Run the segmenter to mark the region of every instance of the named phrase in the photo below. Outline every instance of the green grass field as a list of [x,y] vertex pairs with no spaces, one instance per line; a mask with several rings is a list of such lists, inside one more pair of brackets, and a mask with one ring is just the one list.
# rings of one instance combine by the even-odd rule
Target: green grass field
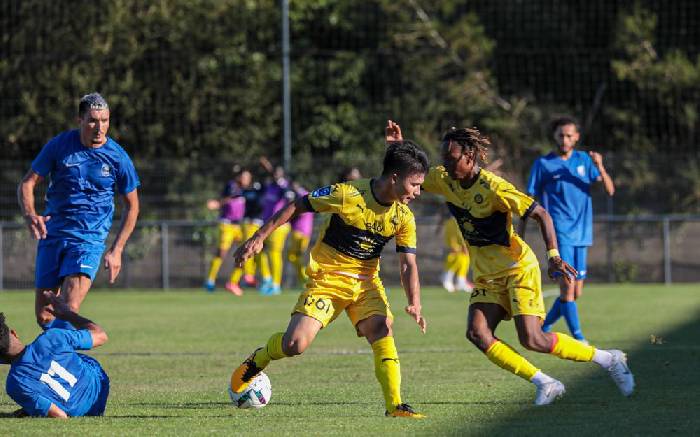
[[[364,340],[358,338],[345,315],[326,328],[303,356],[272,363],[266,370],[273,384],[272,404],[260,410],[238,410],[229,403],[226,387],[231,370],[272,333],[284,329],[297,294],[263,297],[250,293],[239,299],[221,290],[211,295],[198,291],[92,291],[81,312],[104,326],[111,338],[108,344],[92,352],[110,374],[112,388],[105,418],[81,418],[63,422],[35,419],[15,419],[7,417],[16,407],[3,390],[0,396],[0,435],[74,434],[93,435],[187,435],[195,434],[298,435],[571,435],[679,435],[700,433],[700,287],[693,285],[666,287],[659,285],[609,286],[588,286],[580,305],[584,329],[592,344],[605,348],[620,348],[626,351],[637,382],[637,392],[629,399],[622,397],[608,376],[594,364],[566,362],[550,356],[526,353],[534,363],[566,384],[567,395],[549,407],[534,408],[534,386],[494,366],[464,339],[467,296],[429,288],[423,291],[424,312],[430,324],[424,336],[403,312],[404,299],[400,288],[392,287],[390,297],[396,317],[395,332],[402,365],[404,400],[429,416],[425,421],[385,418],[380,388],[374,377],[371,350]],[[22,339],[31,340],[39,333],[34,321],[32,292],[1,292],[0,307]],[[498,336],[517,346],[512,321],[499,326]],[[0,365],[0,376],[4,382],[8,367]]]

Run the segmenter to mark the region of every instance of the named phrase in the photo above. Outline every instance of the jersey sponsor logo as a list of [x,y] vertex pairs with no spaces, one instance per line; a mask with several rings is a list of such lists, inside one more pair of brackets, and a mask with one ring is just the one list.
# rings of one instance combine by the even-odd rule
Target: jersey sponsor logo
[[110,175],[110,168],[108,164],[104,163],[101,168],[101,175],[104,177],[109,177]]
[[382,250],[386,243],[393,238],[393,235],[388,237],[368,230],[359,229],[353,226],[346,224],[340,216],[333,214],[326,230],[322,242],[344,254],[357,259],[364,260],[379,258]]
[[481,247],[491,245],[499,245],[508,247],[510,244],[510,236],[508,232],[507,212],[495,212],[488,217],[478,218],[471,215],[468,209],[461,208],[447,201],[448,208],[457,222],[464,238],[470,246]]
[[580,165],[578,166],[577,166],[576,170],[579,176],[583,177],[584,175],[585,177],[585,169],[584,165]]
[[311,197],[314,198],[322,197],[330,195],[332,190],[332,188],[329,184],[329,186],[322,187],[315,190],[311,193]]

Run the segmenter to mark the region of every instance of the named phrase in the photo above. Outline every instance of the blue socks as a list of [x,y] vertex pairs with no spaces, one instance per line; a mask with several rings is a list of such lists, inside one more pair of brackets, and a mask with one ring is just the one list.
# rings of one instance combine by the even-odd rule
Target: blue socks
[[558,297],[554,302],[551,308],[547,314],[542,328],[542,332],[550,332],[551,328],[561,316],[561,307],[562,303]]
[[573,337],[578,340],[583,340],[586,338],[583,336],[578,315],[577,305],[575,301],[569,302],[563,302],[557,298],[553,304],[545,319],[542,330],[545,332],[550,332],[552,325],[562,316],[565,318],[568,328]]

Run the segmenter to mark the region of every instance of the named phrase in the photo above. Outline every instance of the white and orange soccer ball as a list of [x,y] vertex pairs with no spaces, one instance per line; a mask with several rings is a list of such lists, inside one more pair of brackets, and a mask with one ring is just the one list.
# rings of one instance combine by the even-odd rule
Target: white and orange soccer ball
[[234,392],[229,385],[228,389],[229,395],[234,405],[241,409],[256,408],[261,408],[267,405],[270,401],[272,392],[269,378],[264,372],[260,372],[253,380],[246,389],[239,393]]

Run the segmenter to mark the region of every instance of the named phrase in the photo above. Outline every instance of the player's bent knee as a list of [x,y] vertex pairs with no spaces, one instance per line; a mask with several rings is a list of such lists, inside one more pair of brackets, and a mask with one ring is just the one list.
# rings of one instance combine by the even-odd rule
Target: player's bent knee
[[469,328],[466,332],[466,339],[478,348],[482,350],[486,350],[491,342],[492,344],[493,336],[491,335],[487,335],[479,330],[477,329]]
[[305,351],[309,344],[309,341],[302,339],[291,339],[288,341],[283,341],[282,345],[282,349],[286,356],[294,356],[302,354]]

